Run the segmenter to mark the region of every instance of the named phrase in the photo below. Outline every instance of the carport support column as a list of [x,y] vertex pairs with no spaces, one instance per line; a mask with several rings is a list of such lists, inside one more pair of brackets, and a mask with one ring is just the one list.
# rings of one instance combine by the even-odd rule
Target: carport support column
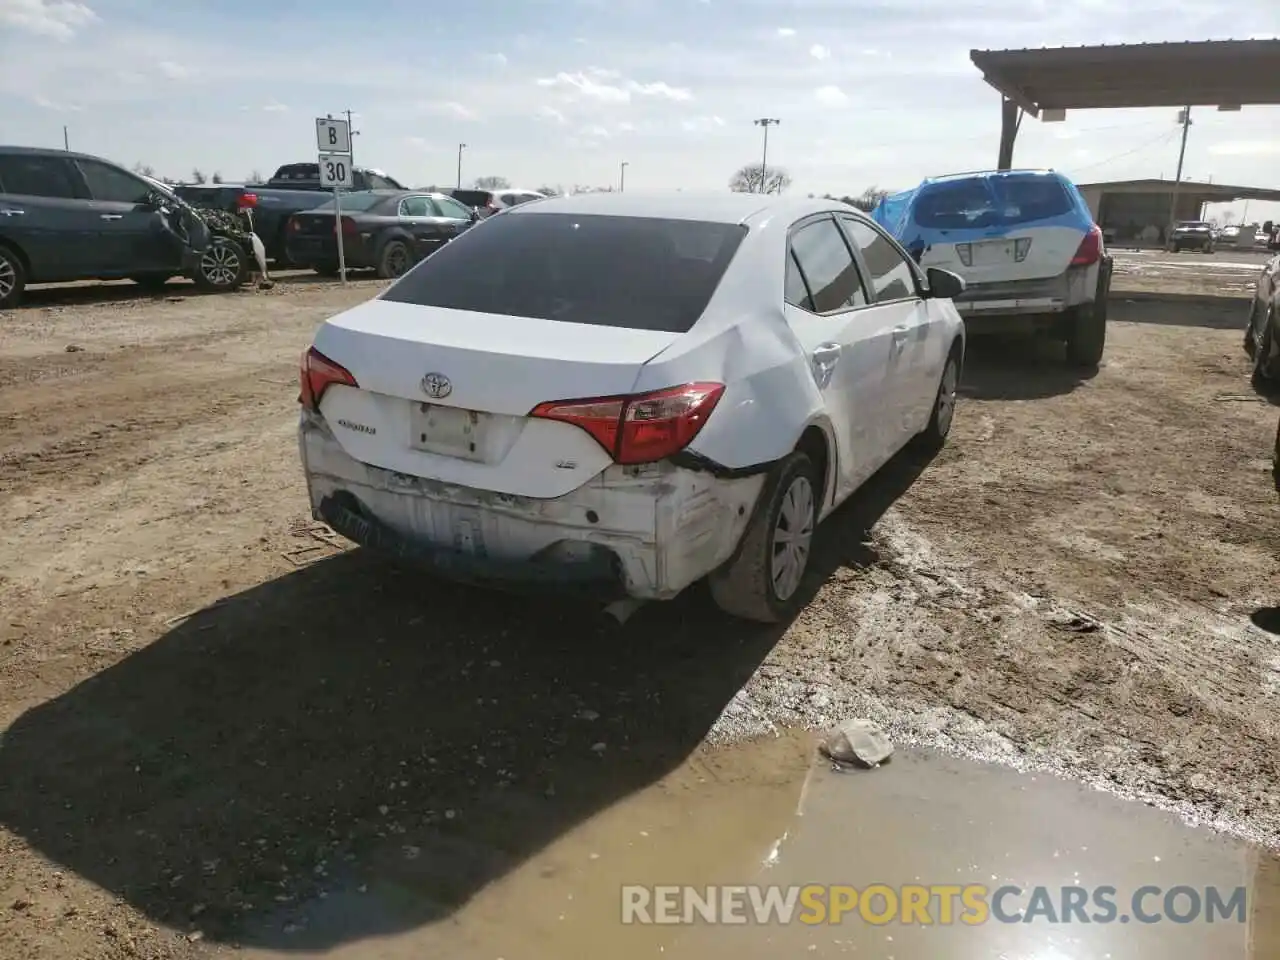
[[1020,109],[1017,103],[1007,98],[1002,98],[1002,111],[1001,136],[997,170],[1008,170],[1012,168],[1013,149],[1019,126],[1020,116]]

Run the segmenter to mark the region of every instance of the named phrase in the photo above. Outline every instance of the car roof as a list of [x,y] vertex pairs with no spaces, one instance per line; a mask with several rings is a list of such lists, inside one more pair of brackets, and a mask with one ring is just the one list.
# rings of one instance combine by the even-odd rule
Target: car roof
[[70,159],[84,159],[104,162],[125,169],[121,164],[99,156],[53,148],[4,145],[0,145],[0,153],[41,156],[53,156]]
[[761,215],[780,215],[796,219],[812,213],[834,210],[864,215],[838,200],[745,193],[692,193],[596,192],[549,198],[508,209],[506,216],[555,214],[607,215],[742,224]]

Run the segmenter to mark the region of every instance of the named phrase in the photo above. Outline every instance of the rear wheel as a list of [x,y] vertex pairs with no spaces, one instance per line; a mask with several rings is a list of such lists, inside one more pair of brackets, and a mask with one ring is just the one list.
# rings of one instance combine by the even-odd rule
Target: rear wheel
[[1274,306],[1265,308],[1262,314],[1261,325],[1253,355],[1253,378],[1256,383],[1270,383],[1277,379],[1277,363],[1272,355],[1275,349],[1274,332]]
[[215,235],[210,238],[209,244],[201,254],[193,279],[198,286],[208,291],[223,292],[235,290],[243,284],[249,273],[248,260],[243,249],[237,242],[226,236]]
[[1105,349],[1106,333],[1106,300],[1082,304],[1072,309],[1066,341],[1066,350],[1068,362],[1077,367],[1094,368],[1100,363]]
[[711,594],[718,607],[732,616],[763,623],[777,623],[795,614],[803,599],[801,587],[812,551],[812,541],[817,522],[819,481],[814,463],[806,453],[796,451],[781,462],[763,488],[755,513],[733,558],[708,578]]
[[16,306],[22,297],[26,282],[26,272],[23,262],[16,252],[7,246],[0,245],[0,309],[8,309]]
[[412,257],[407,244],[399,240],[390,240],[384,246],[378,261],[377,273],[380,278],[387,279],[394,279],[403,275],[412,264]]

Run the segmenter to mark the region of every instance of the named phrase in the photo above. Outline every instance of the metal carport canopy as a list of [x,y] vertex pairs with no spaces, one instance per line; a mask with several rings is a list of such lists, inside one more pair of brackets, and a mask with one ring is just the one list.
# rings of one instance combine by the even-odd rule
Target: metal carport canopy
[[1262,104],[1280,104],[1280,39],[1263,39],[1007,50],[971,50],[970,57],[992,87],[1033,117],[1046,109],[1057,110],[1211,105],[1231,107]]

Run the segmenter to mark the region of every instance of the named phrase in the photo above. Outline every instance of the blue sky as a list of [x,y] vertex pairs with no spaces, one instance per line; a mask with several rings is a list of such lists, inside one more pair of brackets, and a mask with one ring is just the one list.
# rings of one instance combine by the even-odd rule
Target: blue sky
[[[463,178],[499,174],[522,186],[614,184],[626,160],[628,188],[722,189],[735,169],[760,157],[759,115],[783,119],[770,133],[770,160],[788,169],[799,192],[857,192],[867,186],[906,187],[928,174],[992,166],[998,142],[999,100],[968,61],[970,48],[1235,38],[1280,34],[1277,0],[811,0],[475,0],[458,4],[300,0],[195,2],[147,0],[0,0],[0,139],[25,144],[60,145],[66,123],[72,147],[181,179],[195,167],[233,180],[314,154],[314,116],[351,109],[357,113],[356,163],[379,167],[414,185],[454,182],[458,142],[465,142]],[[1055,166],[1081,182],[1173,174],[1177,156],[1175,109],[1076,112],[1059,124],[1024,123],[1014,160],[1020,166]],[[1189,142],[1185,173],[1192,178],[1280,187],[1280,108],[1247,107],[1238,114],[1200,110]],[[1256,203],[1249,213],[1277,214]]]

